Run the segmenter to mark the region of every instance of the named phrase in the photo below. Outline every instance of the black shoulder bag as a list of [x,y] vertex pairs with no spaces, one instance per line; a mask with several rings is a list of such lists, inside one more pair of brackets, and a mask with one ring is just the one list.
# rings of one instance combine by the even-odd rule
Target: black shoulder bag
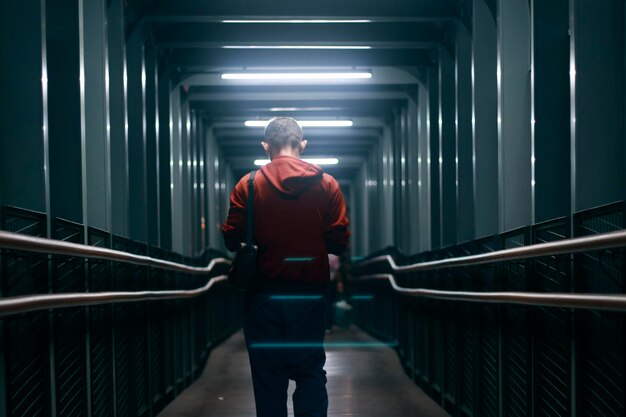
[[253,223],[254,187],[254,178],[256,171],[251,171],[248,183],[248,200],[246,210],[246,242],[239,249],[230,267],[228,274],[228,282],[234,287],[241,290],[247,289],[251,287],[256,274],[257,258],[257,247],[253,242],[253,235],[254,227]]

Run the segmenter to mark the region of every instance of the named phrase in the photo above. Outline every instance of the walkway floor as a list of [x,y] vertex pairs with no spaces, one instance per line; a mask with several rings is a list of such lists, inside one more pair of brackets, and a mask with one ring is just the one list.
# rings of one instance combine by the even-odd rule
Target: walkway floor
[[[355,327],[348,330],[337,330],[326,338],[326,342],[336,347],[327,347],[327,387],[329,394],[329,417],[349,416],[360,417],[450,417],[447,413],[421,391],[404,373],[394,350],[388,347],[374,347],[377,341]],[[158,417],[255,417],[255,410],[249,365],[242,331],[234,335],[212,352],[202,376],[162,411]],[[371,343],[370,347],[350,347],[354,343]],[[291,383],[289,389],[290,397],[296,385]],[[292,416],[291,400],[289,400],[289,411]]]

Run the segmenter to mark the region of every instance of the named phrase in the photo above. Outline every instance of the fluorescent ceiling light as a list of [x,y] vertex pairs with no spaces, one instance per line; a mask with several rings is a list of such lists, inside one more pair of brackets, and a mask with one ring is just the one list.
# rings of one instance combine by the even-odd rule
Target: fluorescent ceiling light
[[[353,126],[353,122],[350,120],[302,120],[297,123],[302,127],[349,127]],[[250,127],[265,127],[269,124],[269,120],[249,120],[245,122],[245,126]]]
[[[337,158],[303,158],[304,161],[312,164],[321,165],[337,165],[339,162]],[[269,159],[258,159],[254,161],[254,166],[263,166],[271,162]]]
[[332,111],[341,110],[341,107],[273,107],[268,109],[268,111],[273,112],[285,112],[306,111]]
[[267,24],[329,24],[338,23],[369,23],[372,21],[368,19],[281,19],[283,20],[275,19],[241,19],[239,20],[222,20],[222,23],[230,23],[241,24],[252,23],[256,24],[260,23]]
[[372,72],[325,72],[307,73],[287,72],[285,73],[223,73],[221,76],[222,79],[233,80],[318,80],[341,79],[368,79],[372,78]]
[[355,50],[359,50],[370,49],[373,47],[366,45],[225,45],[221,47],[224,49],[300,49],[315,50],[320,49]]

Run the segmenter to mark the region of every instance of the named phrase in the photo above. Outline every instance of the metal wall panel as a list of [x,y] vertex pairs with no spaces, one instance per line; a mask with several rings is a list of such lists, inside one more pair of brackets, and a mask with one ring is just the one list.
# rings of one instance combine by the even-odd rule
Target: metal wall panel
[[496,22],[484,0],[474,0],[474,11],[472,41],[472,85],[473,107],[472,123],[473,131],[474,182],[475,186],[474,197],[476,224],[476,236],[480,238],[498,233],[498,143],[497,104],[498,100],[497,89],[497,42]]
[[500,232],[532,224],[531,183],[531,121],[530,72],[530,13],[528,0],[500,0],[498,4],[498,49],[497,78],[498,82],[499,166],[499,198]]

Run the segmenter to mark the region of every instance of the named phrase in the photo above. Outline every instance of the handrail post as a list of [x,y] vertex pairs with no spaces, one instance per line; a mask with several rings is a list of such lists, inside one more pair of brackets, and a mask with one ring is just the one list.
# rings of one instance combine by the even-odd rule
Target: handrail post
[[[85,360],[85,379],[86,385],[85,389],[86,395],[87,417],[92,417],[92,389],[93,391],[91,373],[91,340],[90,307],[86,306],[82,307],[84,316],[84,338]],[[89,291],[90,285],[90,273],[89,262],[86,258],[82,260],[84,275],[84,287],[86,291]],[[84,234],[85,238],[85,243],[88,244],[87,229],[85,225],[85,230]]]
[[[151,318],[151,307],[152,301],[148,301],[144,307],[147,319],[146,334],[147,332],[146,345],[146,352],[147,382],[148,400],[147,398],[148,412],[150,417],[154,416],[154,391],[152,373],[153,373],[152,364],[152,342],[153,333],[152,329],[153,325]],[[149,266],[145,268],[146,277],[145,282],[148,289],[152,289],[151,283],[152,267]],[[146,250],[146,255],[150,257],[150,246],[148,244]]]
[[[0,417],[7,417],[7,388],[6,365],[6,357],[5,353],[6,345],[6,339],[4,335],[4,320],[0,318]],[[1,255],[5,252],[0,250],[0,266],[2,273],[4,270],[4,257]],[[2,296],[2,282],[0,279],[0,299]]]
[[[57,412],[56,407],[56,367],[55,352],[54,329],[54,314],[52,310],[47,311],[48,324],[49,364],[50,399],[50,417],[56,417]],[[48,283],[48,293],[52,293],[52,255],[46,255]]]
[[[6,357],[5,353],[6,349],[5,344],[6,343],[4,327],[4,320],[0,318],[0,417],[7,417],[7,403],[6,394],[7,390],[6,379]],[[3,278],[6,277],[4,250],[0,249],[0,299],[3,295]]]

